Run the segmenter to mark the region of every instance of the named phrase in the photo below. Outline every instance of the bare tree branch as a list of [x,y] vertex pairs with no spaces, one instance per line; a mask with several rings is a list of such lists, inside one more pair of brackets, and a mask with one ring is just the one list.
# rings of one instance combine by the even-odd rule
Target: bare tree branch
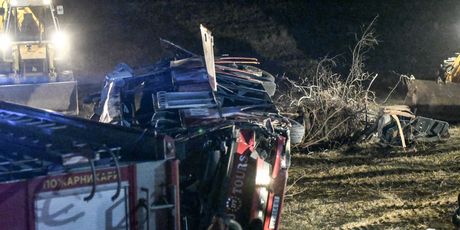
[[343,143],[353,141],[357,141],[359,136],[367,126],[368,122],[370,104],[375,104],[375,94],[369,89],[378,75],[366,72],[364,61],[369,50],[378,43],[374,33],[373,25],[376,21],[376,17],[364,30],[357,43],[351,51],[351,61],[348,74],[344,77],[340,74],[333,71],[337,64],[334,58],[325,58],[319,61],[312,76],[304,76],[297,80],[294,80],[284,77],[285,81],[289,86],[287,91],[278,97],[276,101],[283,112],[293,114],[304,114],[296,120],[302,119],[305,126],[306,135],[300,147],[307,148],[311,146],[326,143]]

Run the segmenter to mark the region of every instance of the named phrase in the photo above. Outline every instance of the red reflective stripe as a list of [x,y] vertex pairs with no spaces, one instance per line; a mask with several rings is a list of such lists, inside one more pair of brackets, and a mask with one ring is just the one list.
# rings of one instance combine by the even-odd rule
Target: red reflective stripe
[[262,229],[266,230],[270,230],[269,225],[270,225],[270,221],[272,212],[273,204],[274,194],[271,192],[270,191],[268,198],[268,202],[266,211],[265,215],[264,228]]
[[237,140],[237,154],[241,155],[245,153],[248,149],[252,152],[254,150],[255,142],[255,135],[254,131],[250,130],[240,130],[240,134]]
[[241,155],[245,153],[244,152],[249,148],[249,145],[243,141],[239,141],[237,147],[237,154]]

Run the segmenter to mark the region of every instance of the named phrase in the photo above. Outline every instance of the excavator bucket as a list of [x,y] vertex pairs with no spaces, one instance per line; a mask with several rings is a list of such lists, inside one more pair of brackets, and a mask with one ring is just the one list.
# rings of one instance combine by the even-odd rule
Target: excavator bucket
[[76,81],[65,81],[63,82],[35,83],[36,84],[20,84],[0,85],[0,100],[32,107],[50,110],[72,115],[78,115],[78,106],[77,83]]
[[406,104],[415,109],[417,115],[424,116],[446,121],[460,121],[460,83],[444,82],[440,82],[429,80],[410,79],[407,82],[408,91],[406,97]]

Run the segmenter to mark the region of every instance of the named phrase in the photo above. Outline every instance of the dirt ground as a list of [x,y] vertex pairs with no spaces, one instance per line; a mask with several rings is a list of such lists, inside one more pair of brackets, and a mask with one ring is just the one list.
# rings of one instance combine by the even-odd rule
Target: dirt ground
[[457,196],[460,191],[460,167],[458,163],[460,159],[460,126],[450,128],[450,139],[436,145],[426,146],[418,146],[414,149],[407,150],[387,148],[383,149],[373,145],[363,145],[340,150],[310,153],[297,153],[293,158],[289,176],[287,196],[285,202],[282,225],[282,229],[425,229],[429,228],[438,229],[453,229],[451,222],[451,216],[457,206]]

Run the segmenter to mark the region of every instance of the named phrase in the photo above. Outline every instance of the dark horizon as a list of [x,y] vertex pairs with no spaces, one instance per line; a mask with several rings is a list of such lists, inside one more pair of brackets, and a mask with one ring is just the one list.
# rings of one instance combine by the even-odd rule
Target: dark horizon
[[404,74],[411,73],[421,78],[433,78],[441,61],[455,54],[458,50],[460,39],[460,24],[456,13],[460,8],[460,3],[452,0],[434,1],[430,0],[412,1],[328,1],[311,0],[307,1],[226,1],[222,2],[190,1],[186,2],[176,1],[65,1],[66,13],[63,18],[63,24],[75,33],[78,41],[77,47],[85,56],[77,58],[77,67],[88,75],[94,72],[102,73],[108,71],[117,63],[123,61],[133,65],[145,65],[161,57],[158,40],[161,36],[196,52],[200,52],[199,23],[207,25],[214,33],[217,53],[252,56],[260,58],[270,70],[276,73],[297,73],[296,68],[307,63],[310,58],[316,60],[322,57],[340,55],[347,58],[350,49],[356,42],[355,36],[378,15],[374,28],[380,44],[368,54],[368,70],[389,77],[393,71]]

